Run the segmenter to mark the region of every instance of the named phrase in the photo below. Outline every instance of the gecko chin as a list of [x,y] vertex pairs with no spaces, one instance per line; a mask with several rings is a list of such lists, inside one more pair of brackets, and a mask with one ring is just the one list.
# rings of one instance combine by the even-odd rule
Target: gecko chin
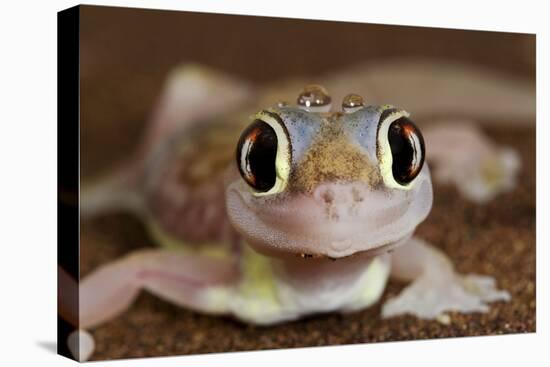
[[238,181],[228,186],[226,194],[226,203],[228,215],[233,225],[249,244],[259,252],[267,255],[280,257],[300,256],[306,259],[324,257],[335,259],[344,258],[354,255],[375,256],[388,251],[404,243],[410,238],[416,227],[428,214],[431,208],[432,198],[431,181],[422,179],[412,190],[372,190],[368,185],[352,183],[326,183],[318,186],[311,194],[297,193],[286,193],[270,196],[256,196]]

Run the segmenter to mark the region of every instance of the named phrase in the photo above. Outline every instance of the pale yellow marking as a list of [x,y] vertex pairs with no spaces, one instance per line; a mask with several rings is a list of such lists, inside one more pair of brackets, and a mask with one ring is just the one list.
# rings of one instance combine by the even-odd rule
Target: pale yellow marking
[[390,270],[389,264],[383,262],[378,256],[371,263],[363,276],[366,282],[366,286],[363,292],[351,306],[351,308],[356,309],[368,307],[378,301],[382,295],[386,285]]
[[484,162],[483,163],[481,172],[482,174],[483,182],[493,191],[497,189],[506,178],[506,172],[505,168],[500,160],[498,156],[494,156]]
[[270,259],[256,252],[247,246],[243,247],[242,279],[236,291],[239,298],[243,301],[241,305],[241,310],[234,310],[248,319],[258,320],[260,323],[265,315],[273,315],[278,313],[281,308],[281,305],[277,297],[275,279],[272,269]]

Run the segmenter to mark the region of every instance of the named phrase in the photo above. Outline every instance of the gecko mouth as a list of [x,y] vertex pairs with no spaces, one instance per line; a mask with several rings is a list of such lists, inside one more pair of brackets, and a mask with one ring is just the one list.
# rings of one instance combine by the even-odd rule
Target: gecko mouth
[[[310,195],[291,195],[270,199],[252,197],[249,193],[234,186],[229,188],[226,197],[227,210],[232,223],[248,243],[258,251],[267,255],[281,257],[295,256],[307,259],[323,258],[332,259],[340,259],[352,256],[374,256],[387,252],[404,243],[411,235],[416,227],[427,215],[431,206],[431,201],[413,200],[408,192],[363,191],[362,200],[354,201],[352,196],[346,199],[342,194],[332,204]],[[425,196],[431,197],[431,185],[422,185],[418,190],[430,190]],[[351,186],[341,185],[342,189],[349,190]],[[331,187],[335,191],[339,188]]]
[[378,247],[366,250],[361,250],[347,255],[336,257],[330,256],[325,254],[303,253],[295,253],[295,256],[306,260],[309,259],[326,259],[334,261],[356,257],[374,257],[385,253],[389,253],[393,252],[396,248],[400,246],[410,238],[410,234],[400,240],[382,245]]

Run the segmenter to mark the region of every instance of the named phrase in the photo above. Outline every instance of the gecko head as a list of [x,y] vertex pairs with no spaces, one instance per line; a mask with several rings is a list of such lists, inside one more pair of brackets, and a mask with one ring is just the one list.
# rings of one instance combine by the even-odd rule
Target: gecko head
[[342,103],[342,111],[330,112],[331,100],[322,87],[310,85],[299,95],[297,107],[284,104],[258,112],[241,135],[236,148],[236,168],[240,174],[226,186],[226,203],[229,219],[249,244],[259,252],[273,256],[291,256],[340,258],[359,253],[374,255],[391,249],[408,239],[416,227],[429,213],[432,203],[432,188],[428,166],[424,162],[425,150],[422,134],[410,119],[408,112],[389,106],[365,106],[360,96],[348,95]]

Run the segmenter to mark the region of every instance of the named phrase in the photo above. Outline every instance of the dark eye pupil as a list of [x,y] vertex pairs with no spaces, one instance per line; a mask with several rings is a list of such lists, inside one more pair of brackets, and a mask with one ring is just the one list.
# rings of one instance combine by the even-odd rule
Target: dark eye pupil
[[237,164],[242,177],[251,187],[258,191],[263,192],[269,191],[274,186],[276,179],[276,171],[275,162],[277,150],[277,138],[276,133],[270,125],[261,120],[255,120],[252,124],[245,129],[239,140],[237,148]]
[[425,150],[424,141],[419,129],[415,126],[413,122],[406,118],[402,117],[391,124],[388,133],[388,138],[391,150],[393,160],[392,167],[393,178],[399,183],[403,185],[410,183],[419,174],[424,162]]

